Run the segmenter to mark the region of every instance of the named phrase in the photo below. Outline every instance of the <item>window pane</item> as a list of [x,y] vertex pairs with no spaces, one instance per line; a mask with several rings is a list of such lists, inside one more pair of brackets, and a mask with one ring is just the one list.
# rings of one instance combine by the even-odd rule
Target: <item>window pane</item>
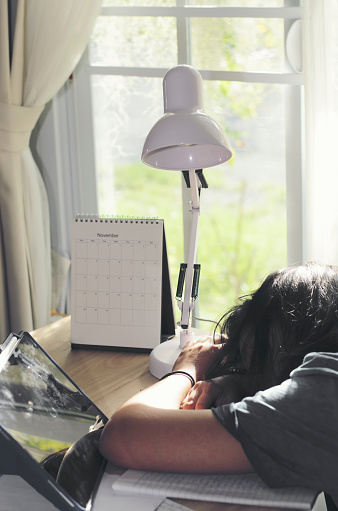
[[[285,86],[232,82],[204,81],[206,111],[224,127],[230,138],[235,154],[230,163],[204,171],[209,187],[201,192],[201,215],[198,242],[198,259],[202,266],[200,282],[199,316],[214,320],[235,302],[237,297],[255,289],[267,273],[287,264],[286,247],[285,134]],[[162,171],[149,168],[141,163],[142,146],[149,130],[163,114],[162,79],[92,75],[93,102],[100,213],[110,215],[157,216],[165,221],[173,288],[175,291],[179,264],[184,261],[183,250],[181,179],[180,173]],[[199,69],[278,72],[284,69],[284,19],[259,19],[191,18],[189,23],[192,64]],[[137,66],[169,68],[177,63],[177,34],[175,18],[133,17],[99,17],[91,44],[91,65]],[[190,0],[189,5],[217,5],[281,7],[284,1],[219,0],[212,2]],[[143,0],[109,0],[109,5],[172,5],[167,3]]]
[[[286,233],[284,115],[284,86],[204,81],[206,111],[224,127],[231,141],[235,155],[228,164],[203,171],[210,187],[201,192],[201,214],[198,241],[198,259],[202,266],[200,282],[200,317],[214,320],[234,303],[235,299],[258,286],[265,274],[286,264]],[[183,250],[181,184],[180,173],[156,170],[141,164],[141,151],[148,131],[163,113],[161,79],[128,77],[93,76],[93,97],[95,117],[95,133],[100,213],[111,215],[156,216],[164,218],[173,286],[175,291],[179,264],[184,261]]]
[[280,72],[284,70],[284,19],[228,18],[191,18],[192,56],[192,65],[200,69],[263,72]]
[[269,272],[287,264],[286,225],[285,152],[285,129],[284,102],[285,86],[216,82],[204,82],[206,87],[205,102],[207,112],[224,127],[231,141],[235,155],[227,164],[211,169],[206,169],[204,173],[210,187],[201,194],[201,212],[198,255],[201,265],[200,288],[200,316],[214,319],[232,305],[238,296],[246,294],[258,286],[263,277]]
[[101,17],[97,20],[90,44],[90,65],[138,67],[171,67],[177,63],[177,51],[176,22],[175,18],[151,17]]
[[163,113],[162,99],[162,79],[129,77],[92,76],[92,84],[96,162],[99,202],[99,213],[105,215],[156,217],[164,219],[172,281],[175,290],[179,266],[183,259],[183,230],[181,188],[181,173],[158,170],[148,167],[141,162],[141,153],[146,136],[153,125]]

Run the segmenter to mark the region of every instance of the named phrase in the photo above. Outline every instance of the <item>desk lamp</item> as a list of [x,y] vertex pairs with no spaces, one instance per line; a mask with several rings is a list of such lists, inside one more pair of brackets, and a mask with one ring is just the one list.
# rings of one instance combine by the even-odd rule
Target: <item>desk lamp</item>
[[232,151],[228,138],[219,125],[203,111],[203,84],[201,75],[196,69],[187,65],[179,65],[170,69],[165,75],[163,81],[164,116],[159,119],[150,131],[145,141],[142,153],[142,161],[149,166],[160,169],[182,172],[187,186],[191,191],[191,203],[192,224],[187,264],[181,264],[178,281],[176,297],[181,316],[178,326],[180,327],[176,337],[160,344],[150,353],[149,370],[158,379],[170,371],[181,350],[187,342],[194,339],[194,333],[191,327],[191,315],[198,292],[200,265],[196,264],[197,238],[200,210],[200,198],[201,188],[206,188],[207,184],[202,169],[218,165],[231,159]]

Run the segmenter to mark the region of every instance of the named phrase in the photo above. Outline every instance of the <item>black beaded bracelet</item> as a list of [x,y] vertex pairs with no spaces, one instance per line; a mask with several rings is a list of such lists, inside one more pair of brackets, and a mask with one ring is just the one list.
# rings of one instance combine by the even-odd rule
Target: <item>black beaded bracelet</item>
[[195,381],[193,377],[188,373],[184,371],[175,371],[168,373],[161,378],[160,381],[161,381],[169,376],[176,374],[180,374],[186,377],[190,380],[191,384],[191,387],[194,387],[195,385]]

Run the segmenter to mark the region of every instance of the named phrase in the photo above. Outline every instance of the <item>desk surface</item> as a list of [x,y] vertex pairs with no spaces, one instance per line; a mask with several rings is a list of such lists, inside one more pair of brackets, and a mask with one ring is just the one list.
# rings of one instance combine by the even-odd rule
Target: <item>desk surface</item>
[[[70,318],[66,317],[47,326],[36,330],[31,333],[36,340],[59,365],[108,417],[121,405],[128,399],[142,389],[147,387],[157,380],[148,371],[148,355],[138,353],[71,349],[70,340]],[[278,511],[277,508],[262,508],[250,506],[240,506],[182,500],[174,500],[196,511],[273,511]]]

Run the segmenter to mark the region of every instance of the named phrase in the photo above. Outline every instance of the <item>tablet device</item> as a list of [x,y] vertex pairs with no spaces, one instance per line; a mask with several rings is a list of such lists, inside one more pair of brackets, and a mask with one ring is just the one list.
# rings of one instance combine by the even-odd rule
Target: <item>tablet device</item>
[[27,332],[9,335],[0,348],[0,474],[18,474],[62,511],[90,510],[106,464],[98,449],[98,442],[103,427],[108,419],[71,379]]

